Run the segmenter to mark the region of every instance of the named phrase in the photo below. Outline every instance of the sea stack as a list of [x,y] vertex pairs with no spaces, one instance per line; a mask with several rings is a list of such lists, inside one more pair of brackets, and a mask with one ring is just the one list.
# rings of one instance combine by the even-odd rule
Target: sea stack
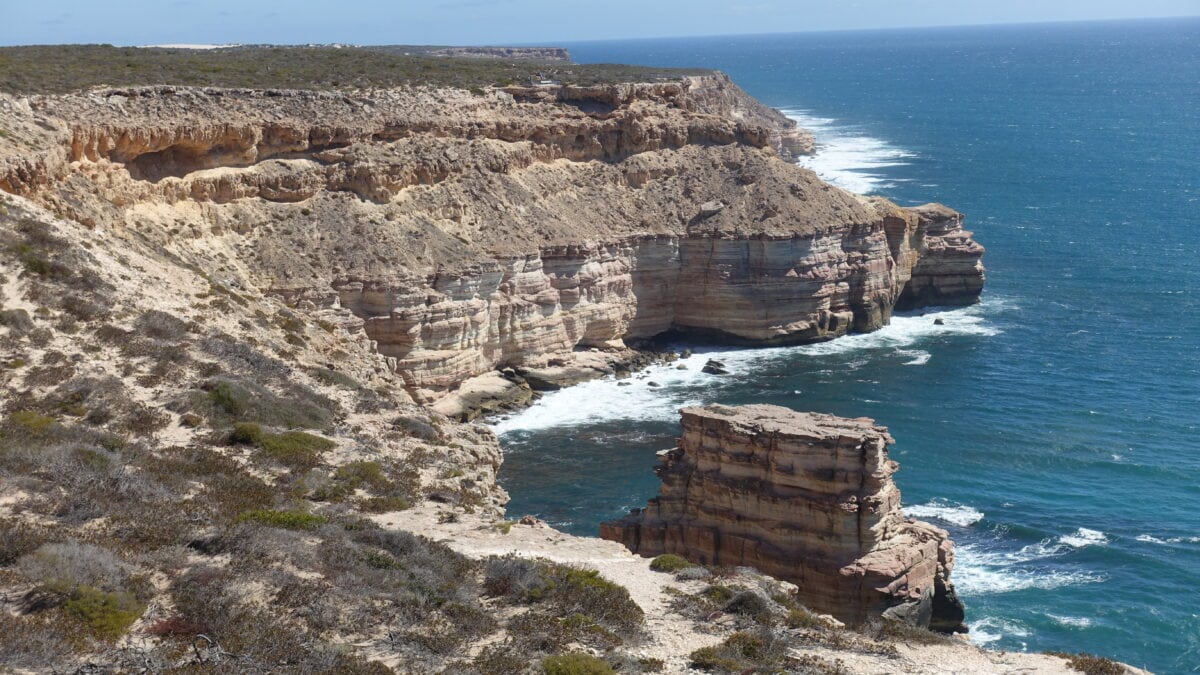
[[671,552],[702,564],[751,566],[767,574],[797,584],[803,603],[854,625],[882,615],[941,631],[963,631],[964,612],[950,580],[954,546],[943,529],[903,516],[899,491],[891,477],[899,466],[887,456],[893,440],[885,428],[866,418],[850,419],[768,405],[711,406],[682,409],[683,434],[657,471],[663,482],[659,494],[643,509],[601,526],[601,535],[647,557]]

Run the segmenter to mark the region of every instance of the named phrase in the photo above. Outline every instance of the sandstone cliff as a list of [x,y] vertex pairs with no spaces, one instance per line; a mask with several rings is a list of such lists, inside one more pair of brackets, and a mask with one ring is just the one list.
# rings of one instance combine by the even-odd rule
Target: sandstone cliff
[[712,406],[682,410],[683,435],[658,472],[663,481],[659,495],[644,509],[601,526],[601,537],[624,543],[630,550],[648,557],[671,552],[703,564],[752,566],[773,577],[796,583],[803,603],[856,625],[881,614],[948,631],[962,630],[963,611],[949,578],[953,565],[953,547],[944,530],[902,516],[899,491],[891,477],[898,465],[886,456],[892,440],[885,429],[864,418],[847,419],[766,405]]
[[180,258],[302,307],[338,310],[347,329],[365,331],[420,401],[436,399],[467,379],[505,366],[536,366],[579,347],[613,348],[675,328],[758,345],[822,340],[884,325],[901,296],[910,308],[930,302],[973,303],[982,283],[981,248],[961,229],[959,216],[941,206],[910,210],[837,190],[777,156],[788,149],[780,119],[716,75],[649,84],[520,88],[473,94],[462,90],[383,90],[352,93],[173,88],[102,90],[77,95],[0,98],[6,132],[0,140],[0,189],[34,198],[66,217],[161,245]]

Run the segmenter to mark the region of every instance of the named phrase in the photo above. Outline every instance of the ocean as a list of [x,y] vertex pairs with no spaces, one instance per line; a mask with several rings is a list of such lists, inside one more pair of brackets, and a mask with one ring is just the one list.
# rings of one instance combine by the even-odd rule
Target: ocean
[[[1200,670],[1200,182],[1200,19],[1182,19],[599,42],[567,44],[577,61],[713,67],[727,72],[749,93],[792,116],[815,133],[820,152],[802,163],[832,182],[858,192],[881,194],[905,206],[938,200],[962,211],[986,253],[988,281],[981,305],[899,316],[883,330],[815,345],[755,350],[702,346],[685,371],[659,366],[627,387],[602,379],[549,395],[528,410],[495,423],[505,452],[500,482],[511,493],[510,516],[532,513],[573,534],[596,536],[598,522],[621,515],[656,494],[655,451],[673,446],[679,407],[690,404],[763,402],[854,417],[866,415],[891,428],[906,512],[949,529],[957,544],[956,584],[965,603],[973,641],[996,649],[1086,651],[1166,673]],[[723,377],[700,374],[698,366],[715,355],[734,371]]]

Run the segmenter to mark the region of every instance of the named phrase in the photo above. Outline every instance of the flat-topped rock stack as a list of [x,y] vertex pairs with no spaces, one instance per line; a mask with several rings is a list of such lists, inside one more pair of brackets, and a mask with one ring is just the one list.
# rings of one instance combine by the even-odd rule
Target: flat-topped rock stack
[[963,611],[949,578],[953,563],[953,546],[944,530],[903,516],[899,492],[891,477],[898,467],[886,451],[893,441],[886,429],[865,418],[849,419],[768,405],[712,406],[682,409],[683,432],[677,448],[669,452],[658,472],[663,481],[659,494],[646,508],[601,526],[601,537],[621,542],[633,551],[648,557],[670,552],[704,564],[753,566],[766,574],[798,584],[801,599],[810,607],[856,625],[881,614],[944,631],[962,631]]

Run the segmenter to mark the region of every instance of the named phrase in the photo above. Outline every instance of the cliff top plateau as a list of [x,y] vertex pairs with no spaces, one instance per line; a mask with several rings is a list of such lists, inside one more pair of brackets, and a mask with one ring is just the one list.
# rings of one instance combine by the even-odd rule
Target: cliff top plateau
[[160,85],[334,90],[418,86],[472,88],[546,80],[585,85],[670,80],[713,72],[705,69],[657,68],[610,64],[584,65],[571,63],[565,51],[496,48],[377,46],[241,46],[213,49],[118,47],[108,45],[43,45],[0,48],[0,91],[11,93],[62,93],[102,86]]

